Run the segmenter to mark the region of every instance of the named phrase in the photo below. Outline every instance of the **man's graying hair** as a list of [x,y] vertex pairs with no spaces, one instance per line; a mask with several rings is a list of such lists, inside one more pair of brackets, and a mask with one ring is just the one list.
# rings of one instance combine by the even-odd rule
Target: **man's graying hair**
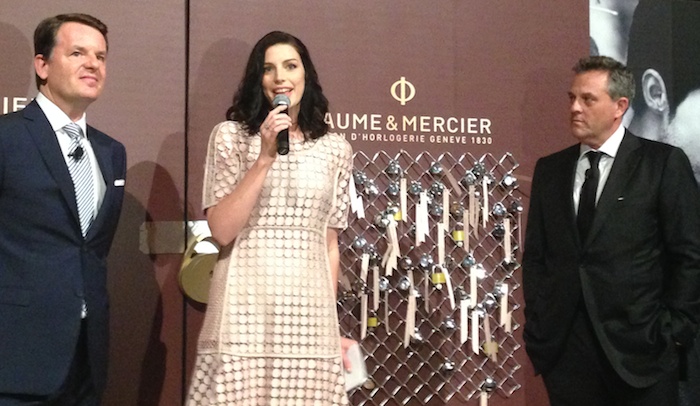
[[635,91],[635,83],[634,78],[630,70],[623,64],[612,58],[605,56],[593,56],[580,59],[577,64],[573,67],[573,71],[577,74],[592,71],[603,71],[608,73],[608,93],[613,100],[624,97],[631,101],[634,99]]

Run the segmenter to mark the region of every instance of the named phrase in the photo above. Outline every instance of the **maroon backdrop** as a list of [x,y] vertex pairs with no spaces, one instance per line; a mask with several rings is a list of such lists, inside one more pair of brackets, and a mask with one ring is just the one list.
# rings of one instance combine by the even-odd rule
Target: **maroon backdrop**
[[[298,1],[292,7],[273,1],[220,0],[207,2],[160,0],[154,2],[58,0],[42,5],[19,0],[3,0],[0,4],[0,113],[18,109],[36,94],[32,69],[32,31],[43,17],[78,10],[100,17],[109,27],[108,85],[104,94],[88,111],[88,122],[125,143],[130,158],[124,211],[111,257],[112,361],[105,405],[178,405],[187,381],[203,309],[183,300],[177,281],[184,235],[176,226],[185,219],[200,220],[204,150],[211,127],[223,119],[253,44],[268,31],[279,29],[293,33],[308,45],[330,103],[336,131],[344,132],[357,151],[395,153],[400,150],[481,154],[511,152],[521,165],[518,171],[522,191],[526,196],[535,159],[571,143],[567,128],[567,91],[574,61],[588,52],[588,4],[539,0],[530,2],[459,0],[431,3],[415,0],[401,2],[381,1],[326,2]],[[518,360],[524,367],[515,375],[523,387],[507,399],[494,396],[491,405],[542,405],[547,403],[539,378],[535,378],[523,350],[518,350]],[[464,134],[439,124],[452,119],[478,124],[474,132]],[[409,82],[415,90],[412,99],[401,105],[401,81]],[[413,135],[419,141],[397,142],[390,137],[408,139]],[[345,117],[357,116],[357,122],[346,125]],[[479,131],[479,123],[488,123],[488,131]]]

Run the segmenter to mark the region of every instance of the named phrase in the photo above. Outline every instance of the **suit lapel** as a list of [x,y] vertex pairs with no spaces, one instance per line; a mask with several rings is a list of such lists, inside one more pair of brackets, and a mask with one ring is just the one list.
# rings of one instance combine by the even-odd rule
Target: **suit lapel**
[[104,213],[108,212],[107,208],[111,200],[111,196],[113,192],[113,185],[109,183],[114,181],[114,169],[112,163],[112,155],[111,146],[102,134],[88,125],[87,130],[89,140],[98,164],[105,184],[105,194],[102,200],[102,204],[98,209],[96,216],[89,229],[86,238],[89,239],[95,230],[99,230],[104,220]]
[[557,201],[566,202],[567,221],[570,226],[566,228],[573,231],[578,237],[576,220],[577,214],[575,208],[573,197],[573,194],[576,171],[580,150],[580,146],[577,144],[569,148],[563,158],[563,162],[560,170],[558,176],[562,177],[559,183],[562,186],[556,191],[561,194],[558,196]]
[[26,120],[26,127],[30,136],[36,145],[49,172],[58,185],[65,200],[70,208],[76,223],[78,231],[80,230],[80,225],[74,188],[71,176],[63,156],[54,131],[43,112],[36,102],[37,101],[33,101],[23,109],[23,115]]
[[596,212],[587,241],[590,241],[602,227],[615,204],[620,196],[622,196],[625,187],[633,176],[640,159],[640,155],[634,152],[640,147],[640,140],[627,131],[621,143],[619,148],[609,175],[596,207]]
[[579,144],[576,144],[556,155],[556,159],[549,164],[551,168],[547,170],[548,177],[547,186],[542,195],[546,198],[544,204],[546,215],[553,220],[562,233],[570,233],[569,236],[575,245],[578,241],[578,237],[575,208],[573,198],[573,194],[576,169],[580,148]]

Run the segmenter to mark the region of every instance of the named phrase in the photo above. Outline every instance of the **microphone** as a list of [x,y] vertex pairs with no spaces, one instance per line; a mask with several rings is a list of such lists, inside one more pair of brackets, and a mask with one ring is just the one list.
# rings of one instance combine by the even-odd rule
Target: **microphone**
[[[277,134],[277,151],[279,155],[284,155],[288,154],[289,150],[289,133],[288,129],[284,129]],[[286,95],[279,94],[274,97],[272,104],[274,109],[275,108],[282,105],[289,107],[290,103],[290,99]]]
[[73,158],[74,161],[80,161],[84,154],[84,151],[82,147],[81,146],[77,146],[72,152],[67,155],[72,158]]

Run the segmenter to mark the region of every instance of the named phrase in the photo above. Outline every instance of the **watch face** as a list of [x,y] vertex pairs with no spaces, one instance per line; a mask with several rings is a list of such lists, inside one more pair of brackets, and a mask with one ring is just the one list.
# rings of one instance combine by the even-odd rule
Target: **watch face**
[[461,202],[453,202],[450,206],[450,214],[456,219],[460,219],[463,217],[464,211],[464,207]]
[[366,179],[364,183],[364,190],[368,196],[373,197],[375,197],[379,195],[379,189],[376,184],[376,182],[372,179]]
[[440,371],[444,373],[450,373],[454,371],[456,367],[454,362],[449,360],[445,360],[441,365],[440,367]]
[[508,209],[509,213],[513,214],[514,215],[520,213],[522,213],[523,209],[523,207],[522,203],[518,200],[512,200],[510,204]]
[[426,270],[430,270],[431,269],[434,262],[432,257],[429,254],[425,253],[427,254],[422,254],[419,260],[419,265],[422,269]]
[[361,250],[362,249],[367,245],[367,239],[363,236],[356,236],[352,244],[353,248]]
[[492,229],[492,234],[495,238],[500,240],[504,238],[505,234],[505,226],[501,223],[497,223],[499,224],[495,224],[493,230]]
[[416,327],[412,336],[410,340],[412,344],[421,344],[425,342],[425,339],[423,335],[417,327]]
[[390,181],[387,187],[387,195],[394,197],[398,196],[400,193],[400,186],[399,182],[395,181]]
[[365,182],[367,179],[367,175],[362,171],[356,170],[354,171],[353,172],[353,177],[356,185],[362,186]]
[[443,169],[442,165],[438,162],[434,162],[430,165],[429,172],[433,175],[439,175],[443,173]]
[[443,211],[443,205],[436,202],[429,204],[429,213],[433,216],[438,217],[442,217]]
[[398,161],[394,160],[390,160],[385,171],[385,173],[391,177],[396,178],[401,176],[403,172],[402,169],[399,164]]
[[482,389],[486,392],[491,392],[496,389],[497,385],[496,381],[492,378],[491,377],[487,377],[484,381],[482,385]]
[[400,268],[405,271],[411,270],[413,267],[413,263],[411,258],[407,256],[403,256],[399,262],[399,264]]
[[483,304],[484,308],[488,311],[492,310],[496,307],[497,303],[497,299],[495,297],[493,293],[486,293],[484,297]]
[[429,192],[432,196],[433,198],[440,197],[444,194],[445,186],[442,182],[438,181],[433,181],[430,187]]
[[468,170],[462,178],[460,182],[465,187],[467,187],[471,185],[476,185],[478,179],[474,172],[472,170]]
[[493,216],[497,218],[502,218],[508,213],[504,204],[500,202],[498,202],[494,204],[492,211]]
[[476,162],[471,170],[471,171],[476,178],[476,179],[480,179],[485,175],[486,171],[486,169],[483,163],[479,162]]
[[456,329],[457,327],[455,320],[451,317],[447,316],[449,317],[446,317],[441,325],[442,329],[446,331],[452,331]]
[[468,269],[472,266],[476,264],[475,258],[470,254],[468,254],[463,260],[461,264],[463,268]]
[[379,278],[378,285],[380,291],[382,292],[386,292],[390,290],[391,286],[389,281],[388,278],[382,276],[382,277]]
[[509,173],[504,176],[501,182],[502,185],[507,189],[512,189],[516,187],[517,185],[517,178],[513,175]]
[[418,196],[423,191],[423,187],[419,181],[411,181],[408,191],[411,195]]
[[397,288],[402,291],[407,291],[412,286],[408,277],[404,275],[399,280],[398,285],[397,283]]
[[385,229],[389,224],[389,219],[384,215],[386,214],[380,213],[382,214],[377,214],[374,218],[374,222],[375,226],[381,229]]

